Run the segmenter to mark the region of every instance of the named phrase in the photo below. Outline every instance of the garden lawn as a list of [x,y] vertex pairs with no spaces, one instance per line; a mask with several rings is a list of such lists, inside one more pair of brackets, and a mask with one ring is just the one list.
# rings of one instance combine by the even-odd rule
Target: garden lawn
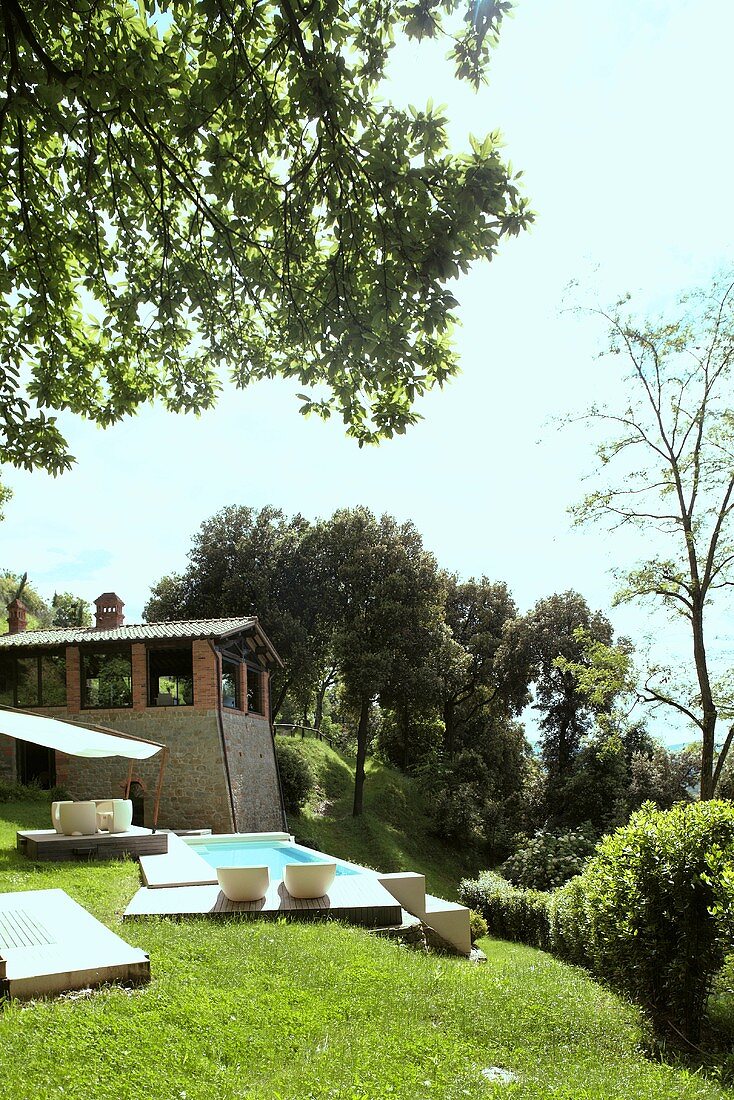
[[[32,865],[14,851],[15,828],[45,825],[46,806],[0,806],[0,891],[60,886],[126,939],[150,952],[154,979],[148,988],[132,991],[111,987],[86,996],[7,1005],[0,1012],[0,1100],[115,1098],[119,1100],[380,1100],[511,1098],[654,1100],[733,1098],[734,1092],[684,1070],[647,1062],[639,1051],[644,1037],[637,1012],[575,970],[532,950],[493,941],[482,943],[490,958],[485,966],[420,954],[342,926],[197,921],[120,923],[121,910],[138,885],[137,864]],[[490,1083],[481,1071],[499,1066],[518,1074],[519,1082],[506,1086]]]

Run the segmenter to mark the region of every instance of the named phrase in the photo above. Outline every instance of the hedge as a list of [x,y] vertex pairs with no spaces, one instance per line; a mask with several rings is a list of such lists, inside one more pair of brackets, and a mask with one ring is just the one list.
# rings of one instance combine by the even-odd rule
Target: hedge
[[583,873],[550,894],[514,887],[499,875],[486,871],[476,880],[461,883],[461,900],[485,916],[490,934],[542,948],[570,962],[586,966],[592,973],[644,1004],[662,1030],[671,1030],[696,1043],[712,980],[734,948],[734,804],[719,800],[677,806],[661,812],[648,803],[623,827],[603,840]]

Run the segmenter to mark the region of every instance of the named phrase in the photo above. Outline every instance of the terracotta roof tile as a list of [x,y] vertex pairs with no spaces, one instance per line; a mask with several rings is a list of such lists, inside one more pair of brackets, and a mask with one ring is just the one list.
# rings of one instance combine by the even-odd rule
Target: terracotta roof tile
[[156,639],[186,639],[221,638],[233,633],[248,631],[258,623],[256,616],[244,618],[216,619],[134,624],[107,629],[97,629],[93,627],[49,628],[30,630],[0,636],[0,647],[17,647],[73,645],[89,642],[129,642]]

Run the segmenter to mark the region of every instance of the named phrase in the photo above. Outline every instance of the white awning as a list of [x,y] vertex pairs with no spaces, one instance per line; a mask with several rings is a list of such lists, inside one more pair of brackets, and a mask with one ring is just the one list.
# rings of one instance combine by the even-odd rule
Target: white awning
[[0,708],[0,733],[79,757],[93,758],[123,757],[128,759],[143,760],[153,756],[165,747],[161,744],[109,731],[77,725],[69,722],[28,712]]

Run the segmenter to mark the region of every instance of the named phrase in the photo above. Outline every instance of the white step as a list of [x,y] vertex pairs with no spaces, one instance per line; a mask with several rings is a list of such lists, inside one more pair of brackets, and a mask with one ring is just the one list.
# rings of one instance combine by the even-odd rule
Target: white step
[[469,956],[472,948],[469,909],[465,906],[428,895],[426,895],[426,906],[425,923],[435,930],[441,937],[453,946],[462,954]]

